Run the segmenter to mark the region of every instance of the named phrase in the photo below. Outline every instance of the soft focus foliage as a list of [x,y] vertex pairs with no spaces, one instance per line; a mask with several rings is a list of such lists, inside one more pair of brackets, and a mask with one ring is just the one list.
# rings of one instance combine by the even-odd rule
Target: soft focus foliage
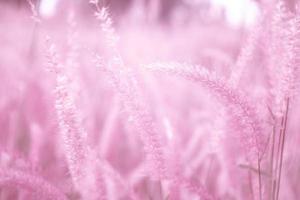
[[[279,0],[242,1],[229,7],[223,1],[195,0],[53,0],[0,1],[0,200],[31,200],[44,199],[67,200],[123,200],[127,199],[138,200],[197,200],[300,200],[300,150],[299,120],[300,108],[299,96],[300,20],[300,2]],[[244,4],[245,18],[235,19],[234,6],[239,9]]]

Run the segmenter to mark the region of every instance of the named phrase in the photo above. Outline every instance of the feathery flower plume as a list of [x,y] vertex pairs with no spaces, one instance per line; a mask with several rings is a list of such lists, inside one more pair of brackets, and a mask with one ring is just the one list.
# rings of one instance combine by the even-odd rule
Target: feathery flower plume
[[236,88],[238,86],[243,74],[245,74],[244,71],[254,58],[257,49],[259,44],[258,43],[261,38],[264,26],[266,26],[268,18],[266,17],[267,13],[263,13],[260,20],[257,23],[253,28],[247,37],[244,45],[242,45],[242,48],[240,53],[233,68],[232,69],[231,75],[229,79],[229,84]]
[[140,89],[138,85],[137,80],[130,68],[126,68],[124,63],[116,47],[117,39],[118,38],[112,25],[112,21],[109,15],[108,9],[104,7],[100,8],[97,1],[91,1],[90,3],[94,4],[97,10],[95,15],[101,23],[102,30],[105,35],[107,44],[111,49],[113,54],[108,63],[108,69],[114,85],[122,100],[125,107],[130,115],[131,118],[140,134],[140,137],[144,145],[144,149],[146,153],[146,161],[148,164],[148,171],[150,176],[154,179],[162,179],[165,175],[164,156],[161,136],[157,129],[150,111],[143,102]]
[[[71,90],[69,78],[64,70],[65,70],[58,60],[55,48],[53,44],[50,44],[48,39],[49,48],[48,57],[48,63],[51,71],[55,71],[56,81],[56,88],[55,92],[56,100],[56,110],[58,118],[61,140],[64,148],[69,169],[76,189],[82,193],[82,197],[85,198],[97,200],[105,199],[105,193],[103,175],[97,166],[93,164],[96,157],[95,153],[89,149],[87,141],[87,134],[83,128],[79,114],[75,104],[75,98]],[[87,189],[82,190],[83,186]]]
[[249,156],[256,159],[261,159],[265,148],[265,144],[264,137],[262,130],[263,127],[259,118],[254,104],[249,102],[248,100],[239,90],[231,88],[220,78],[215,75],[217,74],[212,74],[203,68],[200,68],[196,66],[191,66],[187,64],[182,64],[174,62],[169,63],[157,63],[151,64],[146,66],[147,69],[168,74],[172,74],[199,83],[204,87],[208,89],[213,95],[217,96],[230,111],[231,118],[238,123],[238,129],[241,135],[239,136]]
[[19,188],[24,189],[33,193],[35,197],[38,197],[39,199],[60,200],[67,200],[67,197],[57,188],[40,177],[36,175],[31,174],[27,172],[18,170],[16,169],[12,169],[0,168],[0,186],[3,187],[7,186],[11,186]]
[[268,66],[269,70],[269,74],[271,85],[272,106],[274,114],[278,117],[281,117],[283,114],[287,98],[290,98],[294,96],[296,91],[297,86],[299,86],[299,66],[298,68],[299,61],[299,57],[298,53],[300,46],[299,36],[300,26],[300,18],[299,5],[294,12],[289,9],[283,1],[279,1],[276,5],[272,18],[270,43],[269,52],[269,61]]

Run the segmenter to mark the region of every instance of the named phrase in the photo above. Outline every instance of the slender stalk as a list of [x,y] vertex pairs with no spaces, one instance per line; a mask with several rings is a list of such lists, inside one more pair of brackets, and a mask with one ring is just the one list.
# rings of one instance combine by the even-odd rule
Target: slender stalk
[[248,178],[250,189],[250,196],[253,198],[250,198],[254,200],[253,190],[252,185],[252,181],[251,170],[249,170],[248,173]]
[[261,173],[261,162],[259,158],[258,160],[258,164],[257,162],[258,166],[258,171],[259,185],[259,199],[262,200],[262,188]]
[[285,117],[283,129],[282,142],[280,153],[280,158],[278,179],[278,185],[276,195],[276,200],[278,200],[279,196],[280,187],[281,175],[283,159],[284,148],[285,144],[286,130],[287,125],[287,121],[289,106],[289,99],[288,97],[286,104]]
[[272,134],[272,141],[271,154],[270,169],[270,192],[269,197],[270,195],[270,200],[272,200],[272,196],[273,182],[273,169],[274,159],[275,143],[275,136],[276,128],[274,124]]
[[281,119],[281,125],[279,137],[278,142],[278,146],[276,155],[275,172],[275,178],[273,182],[272,195],[272,199],[275,200],[276,195],[275,197],[277,186],[277,180],[276,180],[278,173],[279,162],[280,156],[281,141],[282,140],[283,130],[284,120],[285,120],[283,116]]

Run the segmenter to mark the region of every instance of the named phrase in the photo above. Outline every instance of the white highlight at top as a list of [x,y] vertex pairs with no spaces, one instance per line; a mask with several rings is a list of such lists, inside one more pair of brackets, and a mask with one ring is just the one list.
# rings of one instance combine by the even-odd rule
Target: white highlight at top
[[211,0],[212,4],[218,7],[224,8],[226,17],[229,23],[234,26],[242,25],[246,25],[247,26],[255,24],[257,17],[259,13],[259,9],[255,2],[254,2],[250,0]]
[[41,15],[45,17],[50,17],[54,15],[56,10],[56,6],[58,2],[58,0],[41,0],[41,3],[39,9]]

